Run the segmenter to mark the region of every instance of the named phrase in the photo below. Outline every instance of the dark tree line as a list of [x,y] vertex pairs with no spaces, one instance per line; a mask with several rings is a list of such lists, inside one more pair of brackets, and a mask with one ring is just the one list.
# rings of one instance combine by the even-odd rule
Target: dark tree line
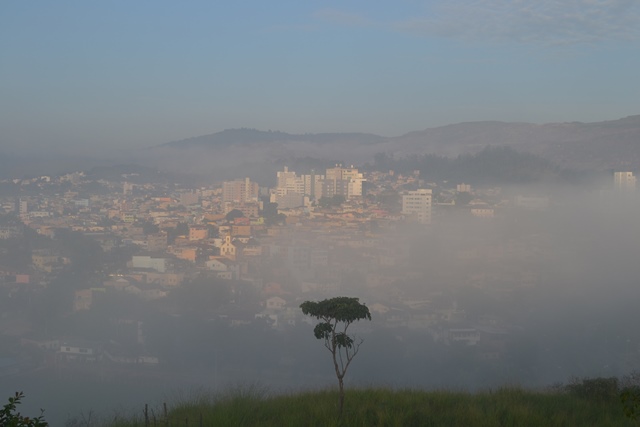
[[409,174],[416,170],[420,171],[420,178],[430,181],[446,181],[450,180],[498,185],[503,184],[522,184],[538,182],[551,182],[567,179],[567,173],[548,160],[530,153],[521,152],[509,147],[494,147],[490,146],[475,154],[462,154],[453,158],[432,154],[406,157],[397,159],[387,153],[379,153],[374,156],[374,163],[371,168],[378,171],[394,170],[396,173]]

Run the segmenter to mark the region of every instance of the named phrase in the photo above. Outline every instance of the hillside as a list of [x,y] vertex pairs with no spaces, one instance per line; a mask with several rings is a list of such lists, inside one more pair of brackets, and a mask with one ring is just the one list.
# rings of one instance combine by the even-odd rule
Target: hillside
[[492,121],[458,123],[409,132],[400,136],[388,137],[365,133],[316,133],[294,134],[278,131],[264,131],[253,129],[232,129],[161,144],[144,149],[117,150],[110,153],[108,157],[92,157],[59,153],[44,153],[40,155],[20,156],[7,152],[0,152],[0,179],[29,176],[66,173],[72,171],[126,164],[134,164],[180,175],[198,175],[212,179],[229,179],[247,176],[260,180],[272,179],[275,170],[285,165],[291,166],[302,159],[305,167],[323,168],[325,164],[341,163],[359,165],[373,162],[375,155],[382,153],[401,159],[407,157],[430,155],[453,157],[463,154],[476,154],[488,146],[507,146],[543,157],[562,169],[608,171],[615,169],[622,170],[640,171],[640,114],[616,120],[588,123],[555,123],[541,124]]
[[591,123],[553,123],[540,125],[528,123],[484,122],[472,122],[455,124],[413,132],[392,139],[388,142],[398,148],[394,151],[404,154],[420,154],[431,153],[447,155],[475,152],[489,145],[510,146],[545,157],[564,167],[608,169],[613,168],[630,168],[635,169],[640,167],[640,114],[617,120]]
[[385,153],[398,158],[419,155],[431,154],[454,157],[460,154],[474,154],[489,146],[508,146],[546,158],[561,168],[601,170],[640,170],[640,114],[617,120],[589,123],[558,123],[540,124],[491,121],[459,123],[416,131],[395,137],[385,137],[363,133],[288,134],[284,132],[249,129],[234,129],[163,144],[134,154],[134,156],[153,166],[178,171],[188,171],[204,174],[214,173],[219,176],[238,177],[243,175],[264,176],[272,174],[276,164],[283,164],[298,158],[310,158],[331,160],[360,165],[372,161],[376,154]]
[[624,416],[622,406],[616,397],[580,397],[566,393],[525,391],[517,388],[506,388],[498,390],[473,393],[446,391],[433,391],[377,389],[365,389],[349,390],[346,397],[344,414],[340,418],[336,409],[337,393],[333,391],[321,391],[270,397],[259,390],[239,390],[221,398],[201,395],[187,401],[177,402],[165,412],[163,407],[149,407],[147,411],[148,424],[145,424],[144,414],[104,424],[110,427],[124,427],[146,425],[165,425],[180,426],[193,425],[216,426],[397,426],[529,426],[533,427],[574,426],[622,427],[637,425]]

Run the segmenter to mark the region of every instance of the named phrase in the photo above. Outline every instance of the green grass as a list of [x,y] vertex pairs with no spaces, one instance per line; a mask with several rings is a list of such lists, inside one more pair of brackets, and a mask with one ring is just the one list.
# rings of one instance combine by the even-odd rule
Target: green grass
[[[202,393],[191,399],[179,400],[170,405],[165,418],[164,408],[153,408],[148,410],[150,426],[273,426],[281,427],[316,426],[320,427],[339,426],[395,426],[399,427],[416,426],[502,426],[578,426],[619,427],[639,425],[625,417],[619,399],[591,399],[566,393],[537,392],[514,388],[505,388],[494,391],[471,393],[448,391],[399,390],[379,388],[357,389],[347,390],[343,417],[338,416],[338,395],[336,390],[328,390],[273,396],[254,387],[230,391],[224,395],[211,395]],[[145,426],[144,415],[104,424],[109,427],[122,427]]]

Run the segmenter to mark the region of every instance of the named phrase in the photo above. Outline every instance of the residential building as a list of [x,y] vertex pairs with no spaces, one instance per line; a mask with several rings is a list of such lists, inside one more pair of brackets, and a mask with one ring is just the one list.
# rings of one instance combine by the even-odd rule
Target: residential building
[[493,208],[471,208],[470,210],[471,214],[475,217],[486,218],[493,218],[495,214],[495,212]]
[[151,269],[163,273],[166,271],[166,259],[163,257],[155,257],[147,255],[132,255],[131,266],[133,268],[138,268]]
[[402,196],[402,214],[416,219],[421,224],[431,224],[432,202],[432,189],[419,189],[417,190],[408,192]]
[[358,197],[362,196],[362,184],[365,180],[363,174],[359,172],[352,164],[349,168],[344,168],[339,163],[333,168],[326,169],[322,196],[327,197],[331,197],[335,195],[342,195],[346,198]]
[[259,186],[256,182],[252,182],[248,177],[242,180],[227,181],[223,182],[223,191],[222,198],[223,202],[231,202],[242,203],[257,202],[259,195]]
[[195,205],[199,203],[199,196],[197,192],[191,191],[185,191],[187,192],[182,192],[179,194],[178,201],[180,205],[186,206]]
[[195,241],[202,240],[208,238],[209,234],[209,230],[207,226],[199,225],[193,225],[189,227],[189,240],[191,241]]
[[635,191],[636,185],[637,177],[634,176],[632,172],[614,172],[614,188],[619,191]]
[[456,190],[459,193],[463,192],[467,192],[467,193],[471,192],[471,186],[472,185],[463,183],[457,185]]
[[304,205],[304,194],[292,191],[290,192],[286,190],[280,189],[275,189],[275,191],[271,194],[270,199],[270,203],[278,203],[278,208],[283,209],[290,209],[299,207]]
[[270,200],[273,203],[277,203],[279,208],[286,209],[295,208],[303,205],[307,202],[306,197],[310,200],[314,200],[322,196],[322,185],[323,175],[316,175],[314,170],[311,174],[298,176],[295,172],[288,170],[288,167],[284,167],[283,171],[277,171],[277,183],[276,188],[272,190]]

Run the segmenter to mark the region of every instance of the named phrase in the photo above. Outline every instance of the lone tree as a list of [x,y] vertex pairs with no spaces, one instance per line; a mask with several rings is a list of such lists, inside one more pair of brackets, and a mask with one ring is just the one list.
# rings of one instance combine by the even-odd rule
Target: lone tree
[[321,321],[314,327],[314,334],[317,339],[324,339],[324,344],[331,354],[339,386],[339,412],[342,413],[344,401],[344,377],[350,364],[358,352],[363,340],[355,341],[354,337],[347,334],[347,330],[353,322],[365,319],[371,320],[371,316],[367,306],[360,303],[358,298],[342,297],[337,297],[317,302],[307,301],[299,305],[304,314],[314,317]]

